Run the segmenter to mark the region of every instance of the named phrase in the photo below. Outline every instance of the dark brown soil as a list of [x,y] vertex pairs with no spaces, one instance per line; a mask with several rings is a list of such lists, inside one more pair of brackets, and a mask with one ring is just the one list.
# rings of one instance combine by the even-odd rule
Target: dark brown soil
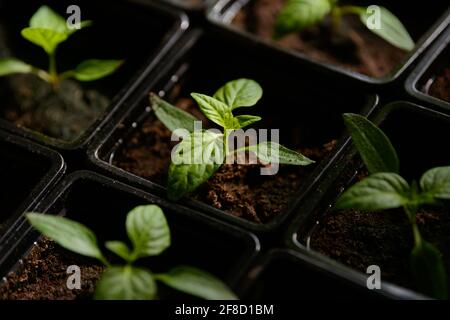
[[437,76],[430,88],[428,93],[433,96],[440,99],[445,101],[450,102],[450,68],[446,68],[442,73]]
[[[304,53],[315,60],[341,66],[354,71],[374,77],[383,77],[393,71],[406,56],[405,52],[393,46],[374,34],[361,23],[358,17],[346,15],[342,21],[341,28],[338,32],[331,30],[331,25],[328,19],[318,26],[313,27],[298,34],[292,34],[276,41],[279,45]],[[234,19],[233,24],[265,39],[272,39],[276,18],[287,0],[255,0],[240,11]]]
[[[85,258],[64,249],[55,244],[55,243],[44,238],[37,243],[23,261],[23,264],[16,273],[9,274],[6,278],[6,282],[0,282],[0,300],[62,300],[85,299],[90,298],[94,291],[96,283],[104,269],[102,265],[93,260]],[[68,277],[67,268],[72,265],[76,265],[80,267],[81,271],[81,290],[72,290],[68,289],[66,284]]]
[[2,96],[7,97],[1,112],[2,117],[14,123],[20,127],[24,127],[44,134],[51,137],[68,141],[74,140],[84,132],[105,110],[109,104],[109,100],[94,90],[85,90],[75,81],[69,80],[65,80],[61,82],[59,91],[54,92],[49,84],[33,75],[20,75],[12,75],[5,78],[6,88],[3,89]]
[[[312,249],[355,269],[365,273],[369,265],[378,265],[381,270],[383,280],[416,290],[410,269],[410,255],[414,242],[411,227],[405,213],[400,209],[377,212],[364,212],[353,210],[349,210],[337,212],[329,211],[311,236],[310,245]],[[427,208],[418,213],[417,217],[418,225],[424,239],[436,246],[443,255],[447,272],[450,276],[450,215],[444,210],[437,208]],[[366,174],[360,174],[361,179]]]
[[[193,194],[194,198],[234,215],[259,223],[267,223],[281,213],[302,184],[313,169],[314,165],[305,167],[291,166],[280,166],[280,171],[275,176],[260,176],[260,165],[223,165],[213,177]],[[157,183],[166,185],[167,173],[171,158],[171,151],[174,143],[170,141],[171,133],[162,123],[150,117],[125,141],[124,145],[116,154],[113,164],[127,171]],[[334,147],[335,140],[325,145],[314,148],[300,148],[298,151],[311,158],[318,161],[328,154]],[[178,107],[193,113],[199,118],[203,119],[192,99],[180,99],[177,103]]]

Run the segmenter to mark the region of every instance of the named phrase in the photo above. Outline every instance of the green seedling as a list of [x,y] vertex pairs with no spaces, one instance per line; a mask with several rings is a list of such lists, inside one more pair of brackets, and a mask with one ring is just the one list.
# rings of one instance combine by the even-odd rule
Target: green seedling
[[276,21],[273,38],[278,39],[288,34],[299,32],[315,25],[323,21],[327,16],[331,16],[335,31],[340,28],[342,16],[350,14],[359,16],[361,22],[371,31],[389,43],[397,47],[406,51],[411,51],[415,46],[414,42],[406,29],[399,19],[386,8],[377,6],[365,7],[346,5],[342,6],[338,4],[338,0],[289,0],[279,14]]
[[[47,71],[36,67],[29,64],[16,58],[4,58],[0,59],[0,76],[4,76],[12,74],[25,73],[36,75],[43,80],[51,84],[54,90],[57,90],[61,81],[68,78],[74,78],[79,81],[93,81],[109,75],[115,71],[124,61],[118,60],[107,60],[91,59],[83,61],[73,70],[69,70],[59,74],[57,71],[56,56],[56,50],[59,45],[66,40],[79,29],[72,29],[68,27],[66,22],[63,17],[59,15],[50,8],[46,6],[41,6],[29,21],[29,27],[25,28],[21,31],[21,35],[26,39],[34,44],[40,46],[48,54],[49,62],[49,66]],[[91,25],[91,21],[82,21],[80,24],[80,29]]]
[[90,229],[79,223],[63,217],[47,215],[36,213],[28,213],[27,217],[32,226],[49,238],[64,248],[81,255],[97,259],[105,265],[106,269],[97,284],[93,298],[101,300],[152,300],[158,298],[158,293],[156,280],[174,289],[200,298],[216,300],[222,299],[227,300],[236,299],[236,297],[224,283],[208,273],[193,267],[185,266],[178,266],[165,273],[154,274],[146,268],[135,265],[139,259],[159,255],[171,245],[171,237],[169,227],[163,212],[158,206],[154,205],[137,206],[128,213],[126,220],[126,231],[132,246],[132,250],[126,243],[119,241],[107,241],[104,246],[110,251],[123,259],[126,263],[122,265],[112,265],[105,257],[98,246],[96,236]]
[[336,209],[356,209],[364,211],[375,211],[398,208],[403,208],[411,225],[414,241],[414,245],[411,255],[411,264],[412,274],[416,282],[417,287],[424,293],[436,298],[443,299],[448,298],[447,277],[441,254],[435,246],[423,239],[418,227],[416,216],[420,208],[424,206],[437,205],[441,201],[450,199],[450,166],[433,168],[425,172],[418,183],[414,181],[410,184],[399,175],[399,162],[397,154],[392,144],[384,132],[364,117],[354,114],[344,114],[344,121],[361,156],[370,174],[369,176],[351,187],[340,196],[336,204]]
[[154,94],[150,95],[151,105],[157,117],[167,128],[173,132],[180,130],[184,130],[183,140],[176,147],[172,155],[172,162],[169,168],[168,179],[168,196],[171,200],[176,201],[193,191],[206,181],[217,171],[227,158],[231,157],[241,152],[251,152],[261,161],[267,163],[298,165],[306,166],[314,162],[301,154],[286,148],[274,142],[267,141],[234,149],[230,147],[230,140],[233,141],[233,135],[239,130],[261,120],[259,116],[247,115],[233,115],[233,111],[239,108],[254,106],[262,96],[263,92],[261,87],[257,82],[247,79],[239,79],[227,83],[216,92],[213,97],[193,92],[191,95],[198,104],[203,114],[210,120],[222,128],[219,130],[196,130],[195,125],[196,121],[200,121],[190,114],[176,107],[171,105]]

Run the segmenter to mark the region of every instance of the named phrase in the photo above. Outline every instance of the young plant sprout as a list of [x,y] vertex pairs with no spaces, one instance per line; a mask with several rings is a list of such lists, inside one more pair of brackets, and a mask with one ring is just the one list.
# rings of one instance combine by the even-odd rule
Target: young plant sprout
[[185,266],[178,266],[165,273],[155,274],[143,267],[135,265],[138,259],[159,255],[170,246],[171,242],[170,230],[163,212],[157,205],[146,205],[136,207],[127,214],[126,223],[126,231],[132,246],[131,250],[126,243],[119,241],[106,241],[105,247],[125,261],[124,265],[111,265],[99,248],[95,234],[91,230],[79,223],[63,217],[32,213],[27,214],[28,221],[40,232],[64,248],[81,255],[97,259],[105,265],[106,269],[97,284],[93,298],[101,300],[152,300],[158,298],[158,293],[156,280],[174,289],[203,299],[220,300],[238,299],[224,283],[208,273],[193,267]]
[[[34,74],[45,81],[51,84],[54,90],[58,90],[60,81],[69,78],[74,78],[79,81],[93,81],[104,77],[112,73],[124,62],[120,60],[105,60],[91,59],[83,61],[73,70],[69,70],[59,74],[57,71],[56,56],[56,50],[59,44],[65,41],[78,30],[69,28],[64,18],[59,15],[50,8],[46,6],[41,6],[29,21],[29,27],[22,29],[21,34],[24,38],[45,50],[48,55],[49,61],[49,65],[48,70],[43,70],[20,60],[16,58],[4,58],[0,59],[0,76],[4,76],[12,74],[23,73]],[[78,29],[91,25],[91,21],[81,21]]]
[[397,154],[388,137],[377,127],[371,122],[362,116],[354,114],[344,114],[344,120],[361,157],[371,175],[351,187],[340,196],[336,204],[336,209],[354,209],[366,211],[374,211],[398,208],[403,208],[410,223],[414,240],[414,245],[411,255],[411,262],[412,274],[419,289],[423,292],[435,298],[444,299],[448,297],[447,278],[441,255],[437,248],[422,238],[417,224],[416,215],[420,208],[427,205],[436,205],[443,200],[450,200],[450,166],[433,168],[425,172],[418,183],[414,181],[410,185],[399,174],[399,162]]
[[[275,39],[279,39],[290,33],[296,33],[313,26],[323,21],[327,16],[331,16],[333,27],[336,31],[340,28],[342,16],[344,15],[351,14],[359,16],[361,22],[371,31],[389,43],[397,47],[406,51],[411,51],[415,46],[414,42],[404,26],[397,17],[386,8],[379,6],[363,7],[348,5],[339,5],[337,0],[288,0],[287,3],[279,14],[277,18],[273,35]],[[377,25],[377,19],[379,19],[379,25]]]
[[172,132],[184,131],[183,138],[172,153],[172,162],[169,168],[168,179],[168,196],[171,200],[176,201],[193,191],[211,177],[221,166],[227,158],[232,157],[241,152],[251,152],[261,161],[268,163],[299,165],[305,166],[315,162],[300,154],[286,148],[274,142],[267,141],[261,142],[257,145],[250,145],[235,149],[230,147],[230,141],[236,131],[261,120],[259,116],[245,115],[233,116],[233,111],[239,108],[254,106],[262,96],[262,89],[258,83],[253,80],[245,79],[239,79],[227,83],[216,92],[213,97],[197,93],[190,94],[198,104],[203,114],[210,120],[221,127],[221,130],[196,130],[195,125],[196,121],[200,121],[190,114],[176,107],[171,105],[154,94],[150,95],[151,105],[158,119]]

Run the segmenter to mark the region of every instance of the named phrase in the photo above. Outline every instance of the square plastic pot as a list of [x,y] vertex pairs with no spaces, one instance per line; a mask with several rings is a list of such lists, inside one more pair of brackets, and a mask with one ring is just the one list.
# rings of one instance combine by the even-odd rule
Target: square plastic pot
[[428,93],[430,87],[433,83],[437,75],[437,73],[442,71],[446,68],[450,68],[450,48],[449,44],[450,40],[450,27],[448,27],[446,31],[442,34],[440,38],[426,54],[408,78],[406,84],[406,89],[410,95],[422,103],[427,105],[445,109],[446,111],[450,111],[450,102],[448,102],[433,96]]
[[[450,9],[446,1],[440,1],[426,7],[424,11],[424,5],[420,3],[412,4],[411,2],[405,10],[404,3],[388,1],[378,1],[376,5],[384,5],[400,16],[398,17],[406,24],[406,28],[414,30],[413,37],[417,39],[415,49],[408,53],[403,62],[387,76],[380,78],[376,78],[352,71],[339,66],[326,63],[315,60],[304,54],[291,49],[280,46],[271,41],[254,35],[247,31],[235,27],[231,23],[239,11],[253,0],[220,0],[209,10],[208,17],[210,22],[225,31],[234,34],[238,37],[251,42],[262,51],[272,51],[272,60],[278,60],[278,61],[290,59],[311,68],[320,69],[325,69],[338,79],[342,77],[354,79],[356,83],[372,85],[377,85],[391,83],[401,77],[407,70],[432,43],[435,39],[446,27],[450,20]],[[370,5],[374,3],[366,1],[353,1],[357,4]],[[416,18],[420,15],[420,19]]]
[[338,267],[332,269],[324,262],[313,258],[307,254],[285,249],[274,249],[258,259],[246,272],[243,298],[258,301],[267,301],[306,300],[317,299],[324,300],[328,299],[351,300],[369,300],[392,299],[399,298],[385,291],[369,290],[365,285],[367,277],[362,276],[358,278],[349,277],[346,272]]
[[[264,90],[263,98],[255,107],[245,111],[249,113],[262,116],[263,120],[257,128],[280,128],[280,143],[292,148],[298,146],[320,146],[332,140],[338,140],[333,151],[322,159],[309,173],[305,181],[289,202],[284,212],[266,224],[260,224],[234,216],[197,200],[187,199],[182,202],[188,206],[256,232],[276,232],[278,227],[285,222],[293,209],[301,203],[306,192],[321,175],[325,173],[328,166],[340,149],[340,139],[343,135],[344,129],[341,112],[354,112],[367,114],[376,106],[378,99],[376,95],[348,90],[348,83],[331,83],[319,73],[310,73],[297,66],[269,59],[246,43],[234,41],[234,37],[227,37],[213,31],[205,32],[195,31],[188,35],[170,62],[166,62],[166,68],[157,84],[149,86],[141,92],[141,96],[129,106],[126,113],[120,116],[100,133],[97,140],[88,152],[90,160],[107,174],[139,187],[165,196],[166,191],[164,186],[157,182],[148,180],[126,171],[112,164],[118,151],[135,131],[140,129],[143,123],[155,116],[149,107],[148,92],[152,91],[168,98],[172,102],[182,97],[189,97],[190,92],[200,92],[211,95],[226,82],[242,77],[254,79],[260,83]],[[239,60],[233,57],[239,52]],[[215,59],[210,59],[213,51]]]
[[[37,209],[47,214],[62,215],[82,223],[94,231],[101,246],[105,241],[117,239],[126,240],[125,221],[127,213],[137,205],[156,204],[163,210],[171,231],[171,246],[159,256],[141,260],[141,265],[148,268],[154,272],[163,272],[178,265],[191,265],[205,270],[224,280],[228,284],[237,291],[237,281],[241,276],[242,270],[250,264],[259,251],[259,242],[255,236],[239,229],[206,216],[200,215],[189,209],[169,203],[154,196],[118,182],[87,171],[80,171],[69,176],[63,180],[51,195]],[[24,234],[23,238],[13,246],[14,250],[0,267],[2,277],[10,270],[14,272],[20,272],[21,266],[19,259],[25,259],[39,237],[38,233],[27,224],[19,232]],[[104,252],[108,251],[103,247]]]
[[[187,17],[181,13],[169,10],[158,4],[150,3],[146,5],[132,4],[125,1],[107,2],[96,0],[76,2],[81,11],[81,20],[93,20],[92,26],[78,32],[70,37],[67,42],[61,45],[57,53],[57,66],[60,71],[74,68],[77,64],[86,59],[124,59],[124,63],[114,74],[94,82],[87,82],[82,84],[83,89],[94,89],[109,99],[109,105],[102,114],[72,141],[68,141],[51,137],[24,127],[20,127],[4,118],[0,119],[0,127],[21,136],[25,136],[38,142],[64,151],[85,148],[104,123],[109,121],[113,113],[121,109],[140,82],[153,72],[160,61],[170,50],[174,44],[189,25]],[[42,49],[22,38],[20,34],[21,29],[28,26],[28,20],[39,7],[39,3],[10,1],[2,1],[0,16],[0,25],[7,44],[10,49],[9,53],[4,52],[4,56],[13,55],[29,63],[46,69],[48,65],[47,57]],[[49,1],[45,3],[62,15],[66,14],[66,8],[73,3],[69,1]],[[7,100],[11,93],[6,87],[4,78],[0,78],[0,96],[1,100]]]
[[65,171],[65,164],[62,157],[57,153],[49,149],[2,131],[0,131],[0,177],[1,185],[0,202],[2,206],[0,217],[0,265],[10,250],[10,245],[11,241],[15,241],[15,236],[21,236],[14,233],[23,222],[23,213],[32,210],[38,205],[54,184],[58,181]]
[[[399,155],[401,174],[409,182],[420,177],[426,170],[434,167],[449,165],[450,159],[446,148],[442,143],[442,138],[450,134],[450,119],[448,115],[406,102],[395,102],[384,107],[371,119],[379,125],[391,140]],[[365,170],[355,150],[349,140],[341,157],[335,163],[334,169],[319,183],[317,188],[320,192],[315,193],[307,204],[297,211],[297,216],[286,234],[286,242],[288,246],[327,264],[330,271],[338,268],[349,278],[359,279],[361,286],[366,286],[367,275],[315,251],[311,247],[312,240],[327,217],[333,213],[332,208],[339,195],[355,182],[357,174]],[[382,291],[400,298],[424,299],[426,296],[383,280],[383,265],[381,269]],[[366,228],[359,231],[355,230],[352,234],[371,232]],[[386,227],[374,225],[372,230],[382,229]],[[403,212],[395,212],[391,214],[399,214],[403,216]],[[380,245],[384,241],[380,238]],[[360,251],[355,250],[355,255]],[[450,253],[444,251],[444,255]]]

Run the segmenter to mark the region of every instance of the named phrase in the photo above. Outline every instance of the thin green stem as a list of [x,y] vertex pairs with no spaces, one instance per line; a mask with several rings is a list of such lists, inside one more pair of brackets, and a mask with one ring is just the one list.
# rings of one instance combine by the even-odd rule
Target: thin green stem
[[338,30],[339,30],[341,26],[342,16],[342,12],[340,7],[339,6],[335,6],[332,10],[331,13],[332,29],[337,31]]
[[417,246],[421,245],[421,241],[422,241],[420,232],[419,230],[416,222],[414,222],[412,226],[413,230],[414,240],[416,246]]
[[365,12],[366,8],[357,6],[352,6],[348,5],[350,6],[343,6],[339,8],[339,10],[341,15],[350,14],[360,15],[360,14]]
[[229,131],[230,130],[226,129],[224,131],[224,156],[226,157],[228,155],[229,151]]
[[421,244],[422,238],[421,240],[421,235],[417,225],[416,219],[417,207],[405,206],[404,209],[407,215],[409,220],[412,227],[415,245],[417,246]]
[[65,79],[73,77],[75,75],[75,71],[73,70],[69,70],[64,72],[59,75],[59,81],[61,81]]
[[49,54],[49,68],[50,80],[54,90],[58,90],[59,86],[59,80],[57,72],[56,64],[56,60],[55,51]]

